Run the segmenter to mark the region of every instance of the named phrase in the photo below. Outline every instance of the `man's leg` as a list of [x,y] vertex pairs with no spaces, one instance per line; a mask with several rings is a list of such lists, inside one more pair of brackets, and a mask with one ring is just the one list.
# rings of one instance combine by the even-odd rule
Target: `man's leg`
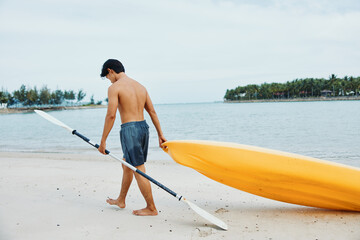
[[123,165],[122,164],[123,170],[123,175],[121,189],[119,196],[117,199],[107,199],[107,203],[108,203],[111,205],[117,205],[121,208],[125,208],[126,204],[125,205],[125,200],[130,186],[133,179],[133,171],[129,168]]
[[[158,212],[155,206],[152,194],[150,181],[138,174],[135,174],[135,177],[138,184],[140,190],[145,200],[147,205],[146,208],[138,210],[134,210],[133,213],[134,215],[143,216],[149,216],[149,215],[153,216],[158,215]],[[145,168],[144,164],[137,167],[136,168],[145,173]]]

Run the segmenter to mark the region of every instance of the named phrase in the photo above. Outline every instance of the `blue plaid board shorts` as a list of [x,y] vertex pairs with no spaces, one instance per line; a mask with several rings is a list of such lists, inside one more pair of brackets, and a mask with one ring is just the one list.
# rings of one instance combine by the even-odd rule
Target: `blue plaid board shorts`
[[121,125],[120,135],[120,139],[123,153],[123,157],[127,162],[135,167],[144,164],[146,161],[148,151],[149,137],[149,127],[145,120],[141,121],[128,122]]

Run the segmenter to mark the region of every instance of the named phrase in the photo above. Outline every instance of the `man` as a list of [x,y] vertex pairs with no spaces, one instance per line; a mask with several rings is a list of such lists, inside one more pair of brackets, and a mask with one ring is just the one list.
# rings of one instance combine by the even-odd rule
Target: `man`
[[[144,119],[144,109],[148,112],[155,127],[158,134],[159,146],[162,147],[162,143],[167,141],[163,135],[161,128],[160,123],[149,95],[145,87],[136,81],[128,77],[125,73],[124,67],[120,61],[113,59],[109,59],[104,63],[102,68],[101,77],[105,77],[110,80],[112,84],[108,89],[108,106],[101,143],[98,149],[101,153],[105,154],[106,140],[114,124],[117,108],[120,114],[122,123],[121,127],[120,136],[122,148],[124,155],[123,159],[141,171],[145,173],[145,168],[144,164],[147,156],[149,135],[149,127]],[[121,208],[125,208],[125,202],[126,196],[134,176],[138,184],[140,190],[147,204],[145,208],[133,211],[133,215],[146,216],[150,215],[153,216],[158,214],[157,210],[155,206],[152,194],[150,182],[145,178],[123,165],[123,175],[120,196],[116,199],[108,199],[107,202],[111,205],[116,205]]]

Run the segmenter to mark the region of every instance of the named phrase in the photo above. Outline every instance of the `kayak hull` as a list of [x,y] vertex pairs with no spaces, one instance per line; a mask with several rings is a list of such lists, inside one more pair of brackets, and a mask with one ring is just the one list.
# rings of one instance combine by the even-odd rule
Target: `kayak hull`
[[338,210],[360,211],[360,169],[336,163],[289,153],[262,148],[231,143],[206,141],[194,141],[181,140],[177,141],[169,141],[163,144],[167,147],[166,152],[178,163],[194,169],[204,175],[216,181],[243,191],[267,198],[284,202],[306,206]]

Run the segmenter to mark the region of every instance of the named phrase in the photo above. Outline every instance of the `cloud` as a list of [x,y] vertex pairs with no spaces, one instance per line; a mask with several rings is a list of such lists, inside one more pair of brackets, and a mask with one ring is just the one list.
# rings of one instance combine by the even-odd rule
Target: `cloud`
[[[249,1],[221,1],[217,0],[177,1],[156,0],[152,1],[99,1],[70,0],[57,1],[23,1],[3,1],[0,7],[0,49],[2,53],[0,57],[0,79],[10,80],[0,85],[10,88],[17,88],[26,80],[30,85],[46,83],[50,86],[82,88],[104,98],[106,93],[106,85],[99,87],[98,75],[102,63],[108,58],[120,58],[124,63],[128,74],[151,88],[156,102],[206,101],[221,100],[227,88],[232,88],[238,85],[276,81],[281,82],[303,77],[326,77],[332,73],[352,75],[360,75],[357,63],[360,59],[359,44],[360,30],[360,4],[355,1],[303,1],[297,0]],[[166,91],[166,98],[162,94]]]

